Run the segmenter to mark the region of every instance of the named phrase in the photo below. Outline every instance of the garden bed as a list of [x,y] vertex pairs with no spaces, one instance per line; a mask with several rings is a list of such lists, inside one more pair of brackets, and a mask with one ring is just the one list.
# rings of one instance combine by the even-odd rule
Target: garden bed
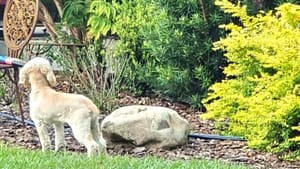
[[[113,147],[109,147],[108,151],[110,155],[130,155],[136,157],[140,157],[150,155],[159,156],[168,159],[182,159],[186,160],[191,159],[217,159],[222,161],[245,164],[255,168],[293,169],[300,168],[300,162],[293,162],[283,161],[273,154],[261,152],[256,150],[250,149],[245,141],[240,141],[204,139],[196,139],[190,138],[187,144],[170,150],[164,150],[160,149],[156,150],[147,149],[143,147],[127,147],[123,146]],[[183,104],[175,103],[157,98],[142,97],[136,98],[127,93],[119,93],[118,105],[121,106],[137,104],[146,105],[155,105],[168,107],[177,111],[180,115],[188,120],[191,125],[191,129],[193,133],[212,134],[216,134],[214,127],[214,122],[206,120],[201,120],[198,116],[202,113]],[[27,125],[23,127],[21,122],[0,117],[0,141],[29,149],[41,149],[36,130],[33,126]],[[68,146],[67,148],[69,151],[84,152],[86,151],[84,147],[77,142],[70,131],[70,129],[66,129],[66,138]],[[0,110],[9,112],[14,110],[10,105],[6,105],[3,103]],[[27,102],[24,98],[25,119],[29,119]],[[52,141],[54,141],[54,134],[52,129],[50,129]],[[106,117],[102,114],[102,118]]]

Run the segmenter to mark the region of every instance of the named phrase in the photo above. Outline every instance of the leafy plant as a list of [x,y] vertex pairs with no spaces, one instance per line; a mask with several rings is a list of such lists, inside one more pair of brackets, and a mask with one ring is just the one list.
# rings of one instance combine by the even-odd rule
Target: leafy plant
[[87,9],[89,2],[89,0],[67,0],[64,4],[63,14],[62,16],[63,22],[67,22],[65,23],[70,27],[76,27],[84,29],[86,28],[87,18]]
[[81,43],[85,43],[89,41],[90,40],[88,35],[87,34],[87,24],[89,15],[88,14],[88,6],[90,5],[91,1],[92,0],[65,0],[67,1],[63,1],[63,8],[62,12],[61,21],[56,27],[59,31],[58,32],[59,36],[59,40],[64,42],[72,40],[72,42]]
[[[220,52],[215,52],[211,50],[212,45],[212,41],[217,39],[222,35],[221,31],[215,31],[221,21],[228,19],[222,14],[220,10],[214,7],[211,1],[198,1],[194,0],[184,1],[180,0],[172,1],[159,1],[156,2],[167,12],[168,16],[164,22],[157,31],[144,31],[144,43],[143,47],[146,51],[142,58],[146,65],[146,82],[161,95],[177,100],[192,103],[201,107],[201,101],[206,95],[208,87],[215,81],[219,80],[223,77],[221,68],[226,62]],[[198,102],[198,104],[193,103]]]
[[247,10],[250,15],[254,15],[258,13],[261,10],[271,10],[280,5],[280,4],[287,3],[297,3],[297,0],[272,0],[274,1],[266,0],[242,0],[240,1],[243,5],[247,6]]
[[[223,20],[221,11],[213,6],[211,1],[201,1],[193,0],[185,1],[181,0],[171,1],[165,1],[159,0],[151,1],[137,0],[133,1],[123,0],[121,1],[111,1],[110,6],[107,1],[103,2],[98,1],[90,8],[94,16],[89,19],[90,33],[96,38],[103,36],[108,32],[114,35],[119,39],[117,50],[115,54],[121,58],[130,58],[129,64],[126,68],[124,79],[128,88],[143,92],[151,90],[160,95],[175,100],[185,101],[191,103],[192,95],[198,95],[193,99],[193,103],[197,97],[199,104],[206,93],[208,88],[213,82],[222,78],[222,71],[219,66],[226,64],[220,52],[215,52],[211,50],[213,40],[215,40],[223,33],[217,31],[218,24]],[[101,11],[99,15],[95,13]],[[110,28],[109,32],[106,28]]]
[[[7,75],[2,77],[1,77],[0,86],[0,105],[13,105],[11,106],[17,109],[16,93],[15,84],[11,81],[10,77],[12,77],[13,76],[12,72],[7,72],[5,73],[10,73],[9,78]],[[2,76],[4,72],[2,71],[0,71],[0,77],[1,75]]]
[[98,43],[93,44],[89,44],[76,50],[75,57],[67,56],[68,52],[61,47],[59,48],[54,48],[48,52],[49,57],[53,59],[55,63],[62,67],[61,74],[69,83],[75,92],[85,94],[94,101],[97,106],[103,111],[109,111],[109,112],[115,108],[117,102],[116,98],[119,91],[121,80],[122,73],[126,64],[126,63],[120,61],[120,62],[112,64],[108,64],[108,58],[100,54],[101,48]]
[[0,83],[0,96],[2,99],[5,95],[5,84],[2,80]]
[[115,33],[115,27],[112,20],[116,17],[116,10],[114,5],[112,5],[116,3],[114,0],[112,3],[101,0],[97,0],[99,1],[92,1],[92,2],[89,7],[89,18],[87,24],[87,25],[89,28],[89,33],[93,35],[97,41],[100,37],[102,35],[106,36],[109,30],[110,32],[110,29],[112,34]]
[[[251,146],[275,152],[288,153],[299,149],[299,142],[300,132],[297,130],[300,123],[299,116],[300,111],[298,89],[300,78],[299,70],[300,64],[299,42],[300,32],[298,26],[300,19],[300,6],[287,3],[276,8],[276,11],[262,12],[254,16],[248,16],[246,6],[235,5],[226,0],[219,0],[215,3],[222,8],[226,13],[229,13],[240,20],[240,24],[230,23],[221,27],[230,32],[226,38],[214,43],[214,49],[226,52],[225,55],[229,62],[228,66],[223,70],[227,78],[215,84],[210,88],[211,92],[205,102],[208,113],[202,116],[204,118],[209,118],[217,120],[220,126],[227,126],[225,133],[243,136],[247,138]],[[225,123],[228,119],[230,124]]]
[[91,36],[97,39],[105,39],[106,36],[114,36],[118,41],[113,56],[115,60],[129,60],[129,64],[126,66],[125,73],[123,77],[124,84],[126,84],[126,88],[136,92],[140,91],[137,87],[144,83],[140,79],[143,73],[142,69],[145,65],[140,64],[139,61],[142,56],[143,51],[141,47],[143,40],[142,34],[144,30],[152,30],[153,27],[159,27],[160,24],[164,22],[164,17],[166,17],[166,13],[155,5],[150,1],[138,0],[134,1],[122,0],[120,1],[114,0],[110,2],[106,1],[94,1],[90,6],[90,12],[91,14],[88,22],[89,28],[89,32]]

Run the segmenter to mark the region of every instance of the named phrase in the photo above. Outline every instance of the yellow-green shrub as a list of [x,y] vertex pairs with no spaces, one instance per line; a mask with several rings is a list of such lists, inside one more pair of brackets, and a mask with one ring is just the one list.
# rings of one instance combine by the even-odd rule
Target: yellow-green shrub
[[208,113],[201,117],[208,118],[217,120],[219,126],[226,127],[224,133],[243,136],[248,139],[250,146],[276,152],[288,152],[297,151],[300,147],[300,102],[299,95],[300,73],[300,6],[288,3],[279,6],[276,10],[265,13],[261,12],[255,16],[248,16],[245,6],[235,5],[227,0],[216,0],[215,3],[228,13],[240,20],[239,24],[230,23],[220,26],[229,32],[227,37],[219,41],[214,43],[215,50],[221,50],[225,52],[229,64],[223,71],[228,77],[221,82],[215,84],[210,88],[211,92],[205,101]]

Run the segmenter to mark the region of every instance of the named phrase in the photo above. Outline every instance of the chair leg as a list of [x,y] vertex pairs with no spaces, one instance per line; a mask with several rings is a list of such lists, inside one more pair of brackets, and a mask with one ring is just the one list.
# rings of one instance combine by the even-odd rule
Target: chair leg
[[14,76],[13,74],[14,78],[13,83],[14,83],[16,92],[16,96],[19,108],[20,113],[23,126],[25,126],[24,115],[23,109],[22,106],[22,99],[20,93],[20,89],[18,85],[18,82],[19,70],[16,66],[14,69]]

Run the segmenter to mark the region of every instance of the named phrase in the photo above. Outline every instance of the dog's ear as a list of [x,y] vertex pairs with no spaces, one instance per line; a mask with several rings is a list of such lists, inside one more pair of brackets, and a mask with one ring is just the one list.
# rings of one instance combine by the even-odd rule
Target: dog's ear
[[51,68],[45,67],[41,67],[40,69],[42,74],[44,74],[47,80],[51,87],[52,85],[52,87],[56,86],[56,78]]
[[47,79],[51,87],[52,85],[52,87],[56,86],[56,78],[53,72],[54,71],[49,71],[46,76]]

